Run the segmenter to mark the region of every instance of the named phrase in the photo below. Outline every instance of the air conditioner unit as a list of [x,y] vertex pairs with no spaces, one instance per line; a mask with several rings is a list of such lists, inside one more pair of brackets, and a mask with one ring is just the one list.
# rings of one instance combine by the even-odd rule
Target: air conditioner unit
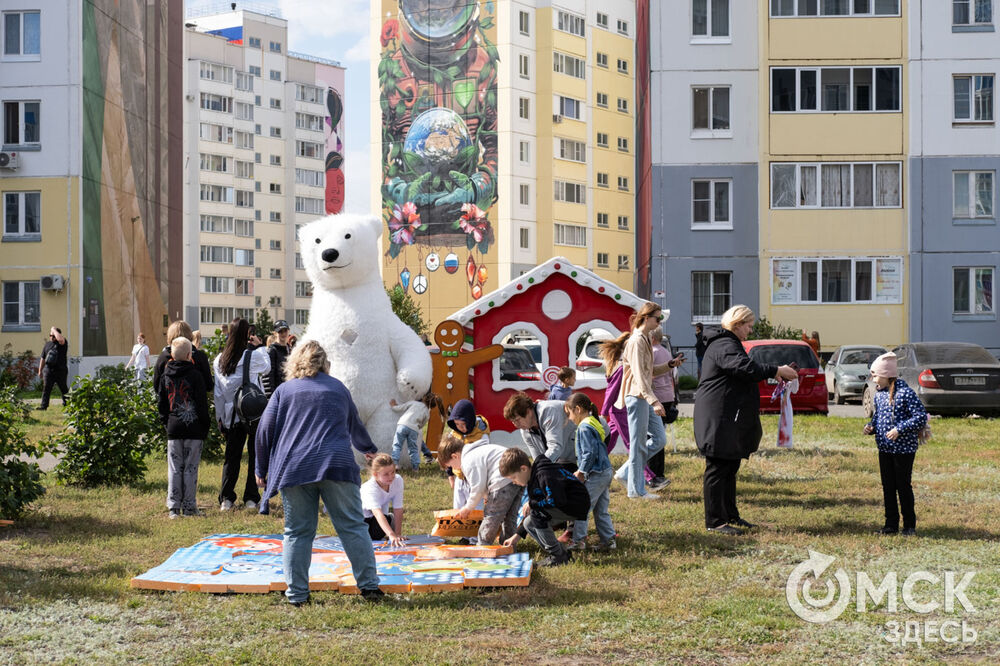
[[0,168],[11,169],[17,169],[19,166],[19,160],[18,153],[14,152],[0,152]]
[[553,114],[552,118],[552,122],[555,123],[561,123],[564,117],[560,114]]
[[64,283],[64,278],[60,275],[55,274],[51,275],[43,275],[40,280],[41,289],[48,291],[59,291],[63,289]]

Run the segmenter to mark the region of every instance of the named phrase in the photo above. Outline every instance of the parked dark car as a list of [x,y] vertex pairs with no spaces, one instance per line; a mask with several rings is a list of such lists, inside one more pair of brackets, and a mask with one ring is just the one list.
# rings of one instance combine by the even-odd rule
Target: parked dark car
[[[828,404],[825,377],[818,358],[807,342],[797,340],[771,339],[773,340],[750,340],[743,343],[748,355],[757,362],[778,365],[796,363],[798,367],[799,381],[799,390],[791,396],[793,412],[808,412],[828,414]],[[779,412],[780,402],[770,400],[777,381],[773,378],[760,382],[760,412]]]
[[879,356],[887,352],[886,348],[876,345],[845,345],[836,349],[827,364],[825,370],[826,385],[829,397],[838,404],[844,404],[848,398],[861,400],[864,392],[864,388],[869,377],[869,369],[873,361]]
[[522,346],[505,344],[503,352],[499,359],[500,381],[535,381],[540,379],[541,375],[529,350]]
[[[978,344],[954,342],[921,342],[901,345],[893,350],[898,358],[899,376],[915,391],[929,413],[944,415],[959,415],[971,413],[996,416],[1000,415],[1000,361]],[[866,415],[871,417],[875,385],[870,378],[866,385],[863,401]]]

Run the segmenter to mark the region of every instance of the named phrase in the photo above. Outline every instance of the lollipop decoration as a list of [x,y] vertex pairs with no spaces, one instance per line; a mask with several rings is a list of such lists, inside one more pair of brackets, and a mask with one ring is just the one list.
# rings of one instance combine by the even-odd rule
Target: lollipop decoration
[[545,368],[542,374],[542,380],[546,386],[550,386],[558,382],[560,367],[556,366],[550,366]]

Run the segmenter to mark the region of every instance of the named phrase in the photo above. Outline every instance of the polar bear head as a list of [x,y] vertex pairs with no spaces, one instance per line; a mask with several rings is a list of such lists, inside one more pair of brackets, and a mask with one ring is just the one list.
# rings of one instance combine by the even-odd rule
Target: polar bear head
[[378,218],[366,215],[338,214],[321,218],[301,227],[298,233],[300,251],[305,269],[316,289],[332,290],[373,281],[380,282],[378,240],[383,226]]

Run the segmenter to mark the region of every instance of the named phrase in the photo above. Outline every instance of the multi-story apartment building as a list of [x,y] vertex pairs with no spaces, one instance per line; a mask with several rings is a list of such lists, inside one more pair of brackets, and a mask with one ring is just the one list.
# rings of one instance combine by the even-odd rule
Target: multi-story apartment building
[[223,13],[188,17],[185,104],[186,205],[184,301],[187,319],[210,332],[237,316],[253,320],[258,309],[265,308],[273,319],[284,318],[299,332],[307,322],[312,288],[297,252],[296,231],[302,225],[329,212],[339,212],[343,202],[342,155],[344,70],[338,63],[288,51],[287,20],[247,9]]
[[1000,261],[1000,237],[996,207],[997,174],[1000,169],[1000,132],[997,127],[995,85],[1000,69],[1000,34],[995,31],[996,9],[990,0],[958,0],[950,3],[909,2],[908,35],[910,45],[908,87],[910,149],[908,165],[910,244],[909,333],[914,340],[959,340],[978,343],[1000,355],[1000,330],[997,325],[996,283]]
[[373,34],[381,35],[373,58],[374,108],[382,121],[372,149],[383,157],[373,163],[373,205],[386,219],[384,278],[387,287],[397,284],[411,290],[432,324],[551,257],[559,255],[629,289],[634,269],[635,187],[635,2],[511,0],[457,4],[453,9],[430,12],[410,3],[385,0],[373,3]]
[[18,351],[29,349],[38,354],[52,325],[61,329],[70,343],[71,372],[92,367],[99,357],[127,354],[140,330],[153,342],[164,333],[169,318],[181,316],[181,192],[182,8],[178,3],[129,0],[78,0],[60,3],[1,0],[0,5],[0,97],[3,140],[0,149],[0,193],[4,223],[0,252],[0,269],[3,289],[2,338]]

